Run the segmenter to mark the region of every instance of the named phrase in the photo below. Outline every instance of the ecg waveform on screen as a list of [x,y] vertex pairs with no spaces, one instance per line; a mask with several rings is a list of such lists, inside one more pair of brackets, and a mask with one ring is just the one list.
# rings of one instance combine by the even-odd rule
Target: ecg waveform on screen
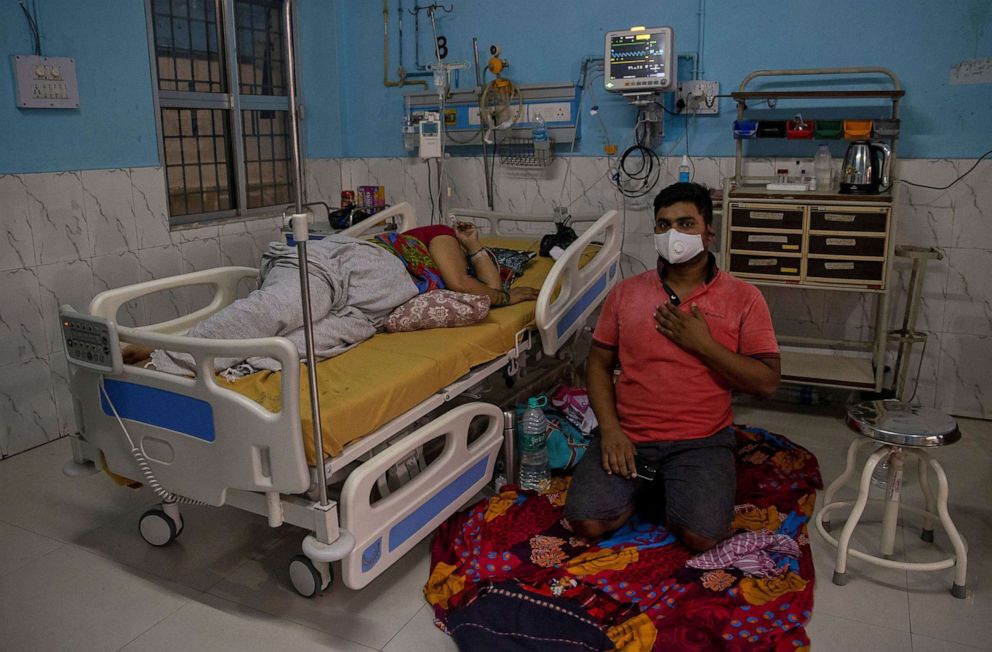
[[642,59],[663,56],[663,50],[659,49],[640,49],[634,50],[629,50],[615,51],[611,52],[611,59],[618,62],[627,61],[634,59]]

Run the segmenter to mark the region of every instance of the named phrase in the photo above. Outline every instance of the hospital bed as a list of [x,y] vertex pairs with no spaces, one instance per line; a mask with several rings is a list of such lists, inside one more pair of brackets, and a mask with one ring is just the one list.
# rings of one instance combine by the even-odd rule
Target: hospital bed
[[[343,583],[354,590],[365,586],[490,482],[500,450],[512,469],[513,429],[498,406],[477,400],[457,405],[455,399],[492,377],[517,373],[529,355],[555,355],[588,318],[619,278],[620,224],[616,210],[597,217],[555,263],[536,257],[533,264],[546,270],[538,300],[493,310],[484,321],[469,327],[377,335],[344,354],[316,364],[318,378],[328,368],[319,401],[327,459],[314,460],[306,373],[293,344],[281,337],[238,340],[209,340],[183,336],[191,326],[236,300],[240,281],[258,276],[255,268],[225,267],[155,280],[104,292],[95,297],[84,315],[62,310],[78,431],[73,437],[73,460],[66,465],[67,474],[102,468],[123,483],[128,479],[151,486],[164,500],[140,518],[141,535],[152,545],[166,545],[183,531],[180,503],[229,505],[265,516],[273,528],[288,522],[311,531],[289,568],[294,589],[312,597],[331,584],[331,562],[340,560]],[[135,327],[116,325],[117,312],[128,302],[159,292],[206,284],[214,290],[208,305],[171,321]],[[454,217],[479,223],[486,243],[537,249],[536,238],[518,235],[547,225],[547,217],[455,210]],[[148,368],[122,364],[118,341],[192,354],[198,370],[195,378],[170,375]],[[279,360],[282,372],[261,372],[232,383],[213,373],[213,358],[263,356]],[[344,232],[359,238],[391,227],[403,231],[417,225],[415,211],[405,202],[378,214]],[[89,363],[79,347],[86,338],[104,339],[104,367]],[[317,463],[323,463],[327,486],[335,488],[325,505],[316,500]],[[353,377],[391,361],[396,371],[370,380]],[[448,360],[462,336],[469,340],[455,365]],[[518,283],[528,284],[530,269]],[[347,406],[335,414],[336,402]]]

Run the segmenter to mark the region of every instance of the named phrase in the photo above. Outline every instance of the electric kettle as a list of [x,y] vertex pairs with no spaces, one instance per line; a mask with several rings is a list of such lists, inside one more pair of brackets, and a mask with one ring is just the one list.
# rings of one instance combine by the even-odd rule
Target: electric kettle
[[890,172],[891,150],[887,145],[866,140],[857,140],[850,144],[844,158],[840,178],[840,194],[876,194],[890,188]]

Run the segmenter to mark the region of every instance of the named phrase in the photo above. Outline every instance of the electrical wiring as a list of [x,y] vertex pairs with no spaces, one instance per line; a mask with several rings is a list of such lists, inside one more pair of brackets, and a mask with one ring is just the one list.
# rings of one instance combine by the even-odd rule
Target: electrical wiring
[[427,185],[431,210],[430,215],[430,224],[435,224],[435,205],[433,195],[433,190],[431,178],[431,158],[426,160],[428,176]]
[[990,150],[981,155],[969,169],[945,186],[933,186],[912,182],[902,179],[898,179],[896,180],[907,185],[922,188],[936,190],[944,190],[948,189],[960,181],[966,176],[976,169],[979,163],[986,158],[992,155],[992,150]]
[[34,49],[34,54],[41,57],[42,53],[40,39],[40,31],[34,17],[25,4],[24,0],[18,0],[18,3],[27,21],[32,34]]

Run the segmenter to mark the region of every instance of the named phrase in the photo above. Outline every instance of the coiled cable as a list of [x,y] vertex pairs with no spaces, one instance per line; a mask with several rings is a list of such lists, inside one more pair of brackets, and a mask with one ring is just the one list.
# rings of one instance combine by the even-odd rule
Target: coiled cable
[[110,407],[130,446],[130,451],[136,462],[145,480],[145,484],[151,488],[166,503],[176,503],[194,505],[204,505],[205,503],[171,493],[161,485],[151,468],[150,464],[139,448],[136,447],[125,425],[105,388],[104,377],[100,377],[100,390],[104,399]]

